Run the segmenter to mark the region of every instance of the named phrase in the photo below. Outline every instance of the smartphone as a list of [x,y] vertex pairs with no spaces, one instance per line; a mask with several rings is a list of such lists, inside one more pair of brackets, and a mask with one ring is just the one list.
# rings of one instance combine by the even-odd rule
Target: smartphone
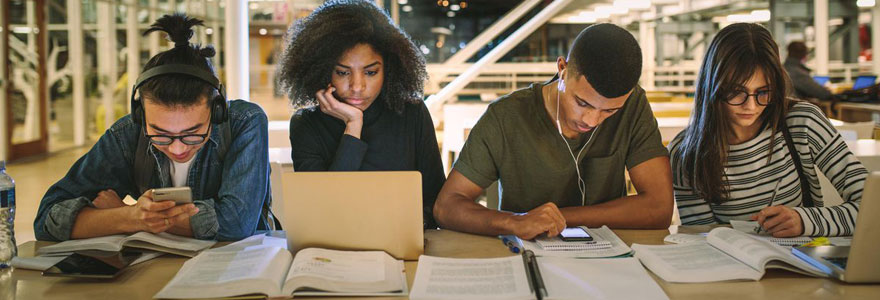
[[138,251],[125,250],[121,252],[112,252],[93,250],[75,251],[74,252],[48,269],[42,272],[43,276],[79,277],[86,278],[113,278],[132,262],[143,254]]
[[192,195],[190,187],[171,187],[169,188],[160,188],[152,190],[153,201],[174,201],[176,205],[192,203]]
[[574,227],[572,228],[565,228],[560,236],[563,241],[593,241],[593,237],[581,227]]

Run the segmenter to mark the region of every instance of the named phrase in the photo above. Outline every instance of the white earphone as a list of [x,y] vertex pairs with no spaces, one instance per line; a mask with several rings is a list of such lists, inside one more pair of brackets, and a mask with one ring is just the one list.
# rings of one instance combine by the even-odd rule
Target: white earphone
[[578,187],[582,197],[581,207],[585,205],[585,182],[582,177],[579,168],[578,159],[583,151],[589,144],[593,137],[599,126],[592,130],[590,136],[585,144],[581,148],[575,156],[573,150],[565,138],[562,129],[559,117],[560,97],[561,93],[565,92],[565,87],[562,73],[561,72],[558,80],[557,93],[556,124],[557,124],[558,132],[564,143],[566,145],[573,160],[578,180]]

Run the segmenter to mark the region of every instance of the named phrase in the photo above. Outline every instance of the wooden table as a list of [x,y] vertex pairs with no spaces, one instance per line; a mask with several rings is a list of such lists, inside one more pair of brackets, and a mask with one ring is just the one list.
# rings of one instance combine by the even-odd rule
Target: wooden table
[[[186,259],[179,257],[162,257],[131,267],[114,280],[91,280],[48,277],[41,277],[40,272],[20,269],[0,271],[0,299],[150,299],[175,275]],[[714,300],[731,299],[870,299],[880,295],[880,285],[859,285],[842,283],[829,279],[812,278],[786,271],[770,270],[761,281],[706,283],[667,283],[649,272],[671,299],[703,299],[710,298]],[[514,255],[496,238],[479,236],[444,230],[430,230],[425,233],[427,255],[461,258],[487,258]],[[628,244],[635,242],[643,244],[663,244],[662,238],[668,234],[668,230],[614,230]],[[45,242],[27,242],[19,248],[20,256],[33,256],[35,249],[50,244]],[[408,283],[411,289],[417,265],[416,261],[407,261],[405,265]],[[686,233],[705,232],[711,228],[707,226],[684,226],[677,231]],[[373,297],[367,299],[403,299]]]
[[845,122],[859,122],[876,120],[876,116],[880,116],[880,104],[866,103],[837,102],[836,106],[836,111],[837,109],[836,117]]

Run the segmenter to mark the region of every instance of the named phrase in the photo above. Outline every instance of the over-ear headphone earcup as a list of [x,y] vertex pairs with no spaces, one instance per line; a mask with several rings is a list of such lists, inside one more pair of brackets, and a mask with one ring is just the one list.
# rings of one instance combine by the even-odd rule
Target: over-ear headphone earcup
[[228,105],[225,98],[219,94],[212,99],[212,123],[217,124],[221,124],[227,121],[228,117]]
[[131,117],[134,122],[138,124],[142,123],[144,119],[143,115],[143,111],[141,99],[140,97],[134,98],[136,97],[132,97],[131,104],[130,103],[131,109]]

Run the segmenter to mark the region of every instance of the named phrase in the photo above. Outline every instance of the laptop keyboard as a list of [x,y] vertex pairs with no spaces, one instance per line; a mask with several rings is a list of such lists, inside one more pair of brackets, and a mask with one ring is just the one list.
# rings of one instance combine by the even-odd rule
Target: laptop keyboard
[[841,268],[842,269],[846,269],[847,259],[847,257],[823,257],[823,259]]

